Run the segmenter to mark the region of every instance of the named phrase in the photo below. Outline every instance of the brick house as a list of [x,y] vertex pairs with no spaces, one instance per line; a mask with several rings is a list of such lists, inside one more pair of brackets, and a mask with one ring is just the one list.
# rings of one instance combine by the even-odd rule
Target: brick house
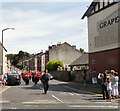
[[120,36],[120,24],[119,26],[120,20],[120,13],[119,15],[120,9],[120,4],[119,0],[108,0],[104,1],[102,0],[98,0],[98,2],[94,2],[96,1],[94,0],[88,8],[86,12],[84,14],[82,18],[83,20],[87,15],[88,23],[88,34],[89,60],[89,67],[92,71],[95,68],[97,72],[102,72],[107,69],[109,70],[112,69],[116,70],[120,74]]

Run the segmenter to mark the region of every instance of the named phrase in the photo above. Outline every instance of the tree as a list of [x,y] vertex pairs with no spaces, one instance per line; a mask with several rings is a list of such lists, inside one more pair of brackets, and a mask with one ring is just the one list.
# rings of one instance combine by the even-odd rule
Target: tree
[[28,53],[23,51],[19,51],[19,53],[17,54],[7,54],[7,59],[10,60],[11,64],[21,69],[23,69],[23,65],[18,64],[18,63],[21,59],[22,61],[24,57],[31,57],[31,54]]
[[63,67],[63,65],[62,61],[58,60],[52,60],[48,62],[46,66],[47,70],[50,71],[56,71],[58,67],[58,66]]

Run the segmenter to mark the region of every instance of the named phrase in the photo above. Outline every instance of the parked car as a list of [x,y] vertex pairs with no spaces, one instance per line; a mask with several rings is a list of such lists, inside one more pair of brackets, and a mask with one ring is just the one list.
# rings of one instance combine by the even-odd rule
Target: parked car
[[53,78],[53,77],[49,72],[48,74],[49,80],[52,80]]
[[20,85],[21,83],[21,78],[19,74],[17,73],[10,73],[8,74],[7,75],[7,79],[8,77],[7,81],[7,85]]

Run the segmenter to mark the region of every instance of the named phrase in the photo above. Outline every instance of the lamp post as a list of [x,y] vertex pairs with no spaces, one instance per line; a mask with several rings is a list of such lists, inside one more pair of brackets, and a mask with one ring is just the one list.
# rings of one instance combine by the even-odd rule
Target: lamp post
[[6,28],[2,30],[2,71],[1,71],[3,75],[3,51],[4,47],[3,42],[3,32],[10,29],[14,30],[14,28]]

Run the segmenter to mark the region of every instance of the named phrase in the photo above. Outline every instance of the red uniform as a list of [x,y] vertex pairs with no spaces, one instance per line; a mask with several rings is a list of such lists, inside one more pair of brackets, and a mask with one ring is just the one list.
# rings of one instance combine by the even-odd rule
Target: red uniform
[[40,78],[41,74],[41,72],[35,72],[34,75],[35,79],[36,77],[39,78]]

